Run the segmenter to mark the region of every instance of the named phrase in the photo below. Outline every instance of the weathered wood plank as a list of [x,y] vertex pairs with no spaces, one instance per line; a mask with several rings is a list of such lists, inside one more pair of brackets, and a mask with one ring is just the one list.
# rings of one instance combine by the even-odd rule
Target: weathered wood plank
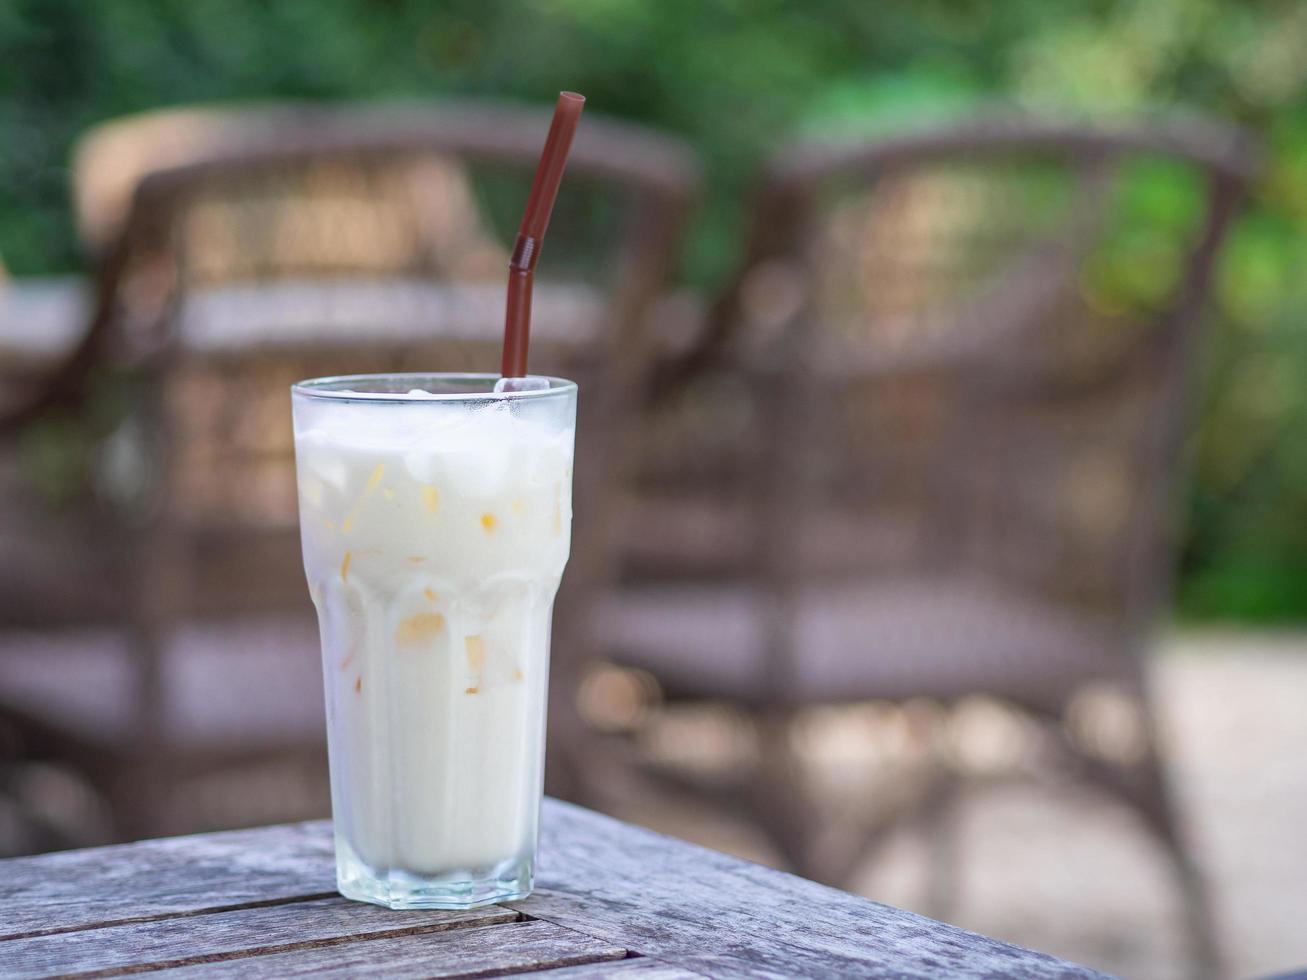
[[371,940],[167,969],[150,973],[151,979],[254,980],[307,976],[325,978],[358,976],[369,973],[395,980],[414,978],[491,976],[624,958],[627,950],[545,922],[531,921]]
[[[895,977],[1020,975],[1035,978],[1099,976],[1093,971],[642,830],[556,801],[546,801],[543,824],[542,867],[537,894],[511,908],[598,940],[604,949],[626,948],[697,974],[740,976],[826,977],[840,975]],[[329,826],[319,823],[183,838],[0,862],[0,936],[33,936],[248,906],[268,906],[331,894],[334,883]],[[351,942],[316,954],[319,970],[336,957],[356,956]],[[242,960],[243,965],[302,954],[288,952]],[[403,936],[372,941],[408,947]],[[205,915],[184,921],[198,926]]]
[[331,895],[336,891],[330,825],[319,822],[158,840],[0,861],[0,939],[194,912]]
[[704,980],[704,976],[654,959],[641,957],[612,962],[605,962],[548,970],[533,974],[533,980],[596,980],[600,978],[632,978],[636,980]]
[[770,977],[972,977],[1081,978],[1101,976],[1092,970],[853,896],[815,883],[639,829],[565,803],[548,800],[542,829],[541,866],[536,895],[510,905],[529,915],[571,928],[696,972],[713,976]]
[[519,913],[496,907],[456,912],[427,911],[399,912],[334,897],[333,898],[155,920],[0,942],[0,975],[8,980],[103,971],[134,970],[240,956],[261,955],[293,948],[512,922],[519,919]]

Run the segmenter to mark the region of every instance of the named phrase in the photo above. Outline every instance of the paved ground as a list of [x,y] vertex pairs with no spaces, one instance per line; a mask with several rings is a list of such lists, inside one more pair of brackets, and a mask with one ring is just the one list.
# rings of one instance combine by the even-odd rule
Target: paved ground
[[[1177,784],[1214,895],[1230,977],[1257,977],[1307,965],[1307,636],[1206,632],[1167,638],[1156,661],[1155,682],[1166,742],[1171,747]],[[954,908],[945,916],[960,925],[1077,960],[1127,978],[1181,978],[1187,975],[1178,904],[1161,854],[1130,814],[1092,793],[1068,788],[1007,783],[970,795],[960,814],[960,858]],[[621,815],[668,832],[764,862],[775,862],[765,843],[745,827],[700,808],[642,798]],[[854,876],[856,890],[878,900],[927,912],[923,883],[928,863],[924,840],[905,831]],[[857,783],[860,770],[877,761],[858,749],[868,742],[865,718],[820,720],[809,735],[814,757],[824,760],[832,785]],[[980,719],[972,733],[1001,747],[1004,721]],[[700,721],[688,743],[711,744],[713,723]]]

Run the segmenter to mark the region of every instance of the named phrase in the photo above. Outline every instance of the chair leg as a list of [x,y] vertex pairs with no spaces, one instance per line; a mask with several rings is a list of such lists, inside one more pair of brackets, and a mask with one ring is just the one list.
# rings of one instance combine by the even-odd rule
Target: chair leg
[[910,798],[880,808],[853,826],[844,828],[843,838],[827,849],[823,866],[835,872],[819,880],[850,890],[855,875],[886,843],[897,830],[908,828],[924,837],[928,852],[924,894],[922,898],[924,915],[945,921],[955,909],[959,892],[960,839],[958,832],[958,807],[966,787],[966,780],[955,770],[939,765],[926,784]]
[[905,819],[920,818],[932,849],[926,900],[931,916],[942,917],[956,904],[958,855],[956,809],[964,785],[961,775],[946,767],[937,773],[919,801],[884,813],[833,847],[823,847],[822,815],[806,786],[802,763],[792,745],[793,712],[779,711],[757,718],[760,760],[758,770],[748,785],[742,807],[777,848],[789,869],[798,875],[839,887],[847,887],[861,865]]
[[1144,729],[1143,757],[1127,770],[1086,754],[1063,734],[1062,745],[1079,765],[1083,774],[1135,810],[1164,847],[1183,903],[1184,927],[1189,943],[1193,976],[1199,980],[1212,980],[1223,975],[1223,958],[1207,884],[1186,840],[1159,748],[1147,698],[1140,694],[1139,703]]
[[162,620],[148,609],[137,614],[128,627],[130,648],[135,660],[135,726],[129,750],[114,756],[107,789],[116,832],[122,839],[135,840],[156,836],[167,823],[167,777],[165,761],[172,751],[164,726],[165,704],[163,669],[166,631]]
[[597,751],[592,745],[588,753],[584,738],[580,737],[574,727],[565,723],[555,724],[551,721],[547,741],[547,759],[545,769],[545,790],[549,795],[578,804],[600,809],[605,808],[599,803],[600,795],[596,790],[592,773],[587,770],[585,759]]
[[1204,874],[1197,864],[1180,823],[1178,812],[1165,770],[1150,731],[1146,755],[1141,766],[1140,807],[1151,827],[1165,846],[1181,894],[1186,930],[1190,943],[1194,977],[1204,980],[1213,980],[1222,975],[1223,960],[1210,893]]
[[759,827],[777,848],[789,869],[802,877],[824,880],[826,869],[819,867],[811,845],[816,835],[817,815],[807,792],[801,762],[792,745],[792,713],[788,711],[768,712],[755,721],[760,743],[758,768],[744,790],[747,798],[742,802]]
[[946,922],[956,909],[960,885],[959,803],[962,795],[962,778],[950,769],[944,769],[930,788],[918,812],[918,820],[928,848],[928,860],[924,901],[925,915]]
[[551,671],[548,696],[549,706],[546,746],[545,791],[552,796],[603,811],[609,811],[614,803],[610,789],[614,767],[609,758],[608,739],[590,729],[580,712],[577,701],[577,692],[581,683],[581,672],[566,662]]
[[114,759],[115,770],[106,782],[105,790],[110,807],[114,836],[123,841],[134,841],[156,836],[161,826],[162,809],[167,804],[161,795],[156,769],[150,759]]

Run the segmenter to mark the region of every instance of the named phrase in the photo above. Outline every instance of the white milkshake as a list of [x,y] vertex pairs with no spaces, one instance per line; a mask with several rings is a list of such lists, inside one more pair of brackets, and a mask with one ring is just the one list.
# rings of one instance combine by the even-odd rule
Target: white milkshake
[[540,801],[551,609],[569,551],[575,386],[558,381],[547,391],[492,396],[493,378],[399,376],[385,379],[345,379],[295,388],[295,432],[305,570],[320,621],[340,886],[347,896],[404,907],[476,904],[530,891]]

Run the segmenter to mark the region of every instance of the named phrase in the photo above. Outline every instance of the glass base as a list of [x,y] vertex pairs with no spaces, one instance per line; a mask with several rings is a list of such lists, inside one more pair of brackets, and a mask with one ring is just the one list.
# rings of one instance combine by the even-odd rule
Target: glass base
[[533,889],[533,862],[527,857],[511,858],[487,868],[461,869],[434,875],[417,874],[399,869],[372,869],[362,862],[345,843],[337,841],[337,888],[345,898],[375,904],[395,910],[418,909],[463,910],[527,897]]

